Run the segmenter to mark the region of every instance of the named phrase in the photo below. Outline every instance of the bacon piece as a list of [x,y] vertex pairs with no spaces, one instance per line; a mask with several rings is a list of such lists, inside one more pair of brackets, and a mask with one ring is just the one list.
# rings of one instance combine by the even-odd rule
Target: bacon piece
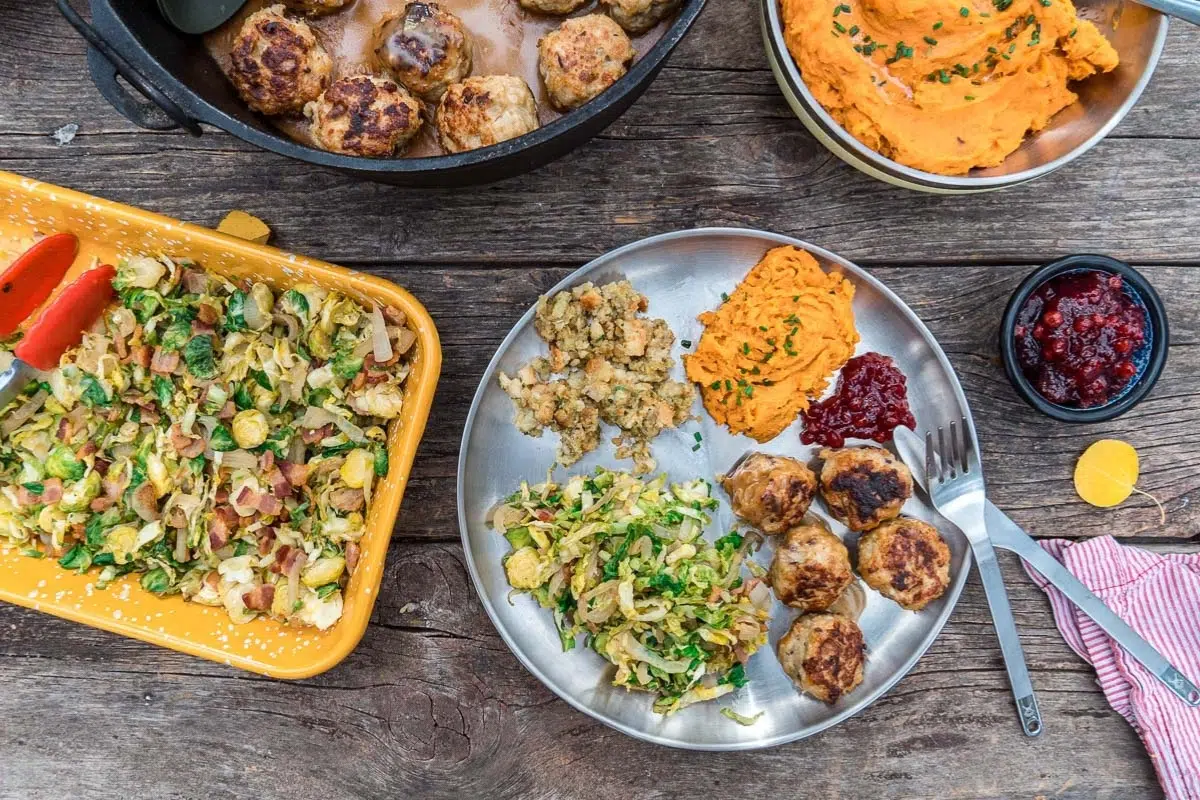
[[276,539],[276,533],[274,527],[268,526],[259,530],[257,536],[258,552],[260,556],[264,556],[270,553]]
[[140,344],[130,350],[130,362],[144,368],[149,368],[152,360],[153,348],[145,344]]
[[72,430],[72,426],[71,422],[68,418],[64,417],[59,422],[56,433],[56,437],[61,441],[66,442],[71,438]]
[[388,375],[384,373],[377,373],[373,372],[366,374],[365,382],[369,385],[373,385],[385,382],[388,380]]
[[187,527],[187,515],[183,508],[179,506],[173,506],[167,513],[165,518],[166,524],[170,527],[180,529]]
[[337,510],[347,512],[351,512],[360,510],[366,502],[362,489],[341,488],[331,492],[329,496],[330,505]]
[[148,522],[157,520],[161,517],[157,504],[157,496],[154,486],[147,481],[139,485],[134,489],[130,504],[133,509],[143,520]]
[[365,370],[360,370],[354,377],[349,387],[353,390],[361,389],[365,385],[367,377]]
[[219,505],[214,508],[214,515],[222,519],[228,527],[232,527],[238,524],[240,518],[236,510],[232,506],[226,505]]
[[224,487],[220,487],[215,491],[214,498],[215,502],[220,503],[226,503],[229,499],[229,491]]
[[93,441],[89,440],[79,447],[76,451],[76,456],[81,459],[94,454],[98,451],[98,445]]
[[234,500],[235,504],[242,507],[257,506],[257,493],[247,485],[244,485],[237,496]]
[[268,473],[271,471],[274,464],[274,452],[269,449],[260,454],[259,460],[259,468],[264,473]]
[[309,477],[310,467],[306,464],[299,464],[289,461],[284,460],[277,462],[277,466],[281,472],[283,478],[293,487],[305,485]]
[[128,344],[122,336],[118,335],[114,337],[114,349],[119,359],[123,362],[128,358],[129,352]]
[[153,372],[166,375],[174,373],[179,367],[180,363],[180,357],[177,352],[165,350],[160,347],[155,347],[149,368]]
[[345,552],[345,557],[347,570],[352,574],[357,566],[361,553],[361,549],[357,543],[351,542],[346,545]]
[[273,466],[266,476],[266,479],[271,486],[275,497],[282,498],[290,496],[293,490],[291,484],[285,477],[280,469]]
[[219,320],[219,312],[212,306],[206,303],[200,303],[197,308],[197,319],[203,323],[210,325],[215,325]]
[[43,480],[43,491],[40,496],[41,503],[49,504],[56,503],[61,499],[63,492],[63,483],[60,478],[54,477]]
[[301,429],[301,439],[307,444],[314,444],[332,435],[334,426],[331,424],[327,424],[319,428],[311,429]]
[[207,324],[197,319],[192,321],[191,326],[193,335],[210,335],[215,333],[215,326]]
[[18,504],[22,506],[31,506],[40,503],[40,495],[33,492],[23,486],[18,486],[16,491]]
[[140,421],[147,424],[156,424],[161,418],[159,412],[150,405],[146,405],[138,404]]
[[274,599],[275,587],[270,584],[262,584],[247,592],[243,593],[242,598],[243,602],[247,609],[258,611],[266,611],[270,609]]
[[281,570],[285,574],[291,572],[301,566],[308,560],[305,551],[299,548],[290,547],[285,555],[282,554],[282,547],[276,557]]
[[95,470],[102,475],[106,475],[111,466],[111,462],[104,458],[96,457],[93,462]]
[[231,401],[227,401],[217,415],[218,419],[225,420],[233,419],[237,412],[235,404]]
[[192,458],[197,456],[204,452],[205,444],[203,438],[190,436],[184,433],[177,423],[172,425],[169,431],[169,437],[172,445],[182,457]]
[[214,515],[209,524],[208,537],[210,549],[214,552],[225,546],[229,542],[230,536],[230,527],[220,515]]
[[282,501],[277,497],[268,493],[263,493],[258,496],[256,506],[260,513],[266,516],[275,516],[282,510],[283,506]]
[[275,554],[275,562],[268,567],[269,571],[278,574],[283,572],[283,563],[288,559],[294,548],[289,545],[284,544],[279,547]]
[[203,271],[190,268],[184,268],[181,272],[181,282],[185,290],[190,293],[197,294],[201,294],[206,291],[208,283],[207,277]]
[[213,590],[215,590],[219,587],[220,577],[218,570],[213,570],[205,574],[202,580],[203,584]]

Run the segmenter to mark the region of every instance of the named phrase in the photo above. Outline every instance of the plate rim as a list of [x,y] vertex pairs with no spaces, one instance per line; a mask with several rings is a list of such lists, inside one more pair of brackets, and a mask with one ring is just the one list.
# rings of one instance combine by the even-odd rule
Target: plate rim
[[[516,338],[532,322],[536,309],[536,301],[516,322],[498,346],[485,369],[472,399],[461,437],[456,472],[456,500],[460,537],[466,563],[476,595],[501,639],[518,660],[539,682],[572,707],[607,726],[638,740],[683,750],[714,752],[744,752],[766,749],[801,740],[831,728],[864,711],[874,704],[910,673],[941,633],[957,605],[974,561],[971,548],[966,549],[962,568],[948,587],[946,606],[928,633],[892,677],[871,693],[822,722],[774,737],[726,744],[697,743],[660,735],[625,724],[610,717],[566,693],[544,674],[516,644],[498,617],[484,586],[472,553],[466,517],[464,486],[467,446],[484,393],[495,377],[501,359]],[[973,415],[957,374],[941,346],[928,328],[903,299],[865,269],[836,253],[794,237],[753,228],[722,226],[677,230],[645,237],[606,252],[577,268],[539,296],[548,296],[574,286],[587,276],[629,253],[675,240],[729,237],[740,237],[773,244],[795,246],[851,272],[857,279],[867,282],[889,299],[915,327],[931,348],[950,380],[955,395],[968,420],[974,425]]]

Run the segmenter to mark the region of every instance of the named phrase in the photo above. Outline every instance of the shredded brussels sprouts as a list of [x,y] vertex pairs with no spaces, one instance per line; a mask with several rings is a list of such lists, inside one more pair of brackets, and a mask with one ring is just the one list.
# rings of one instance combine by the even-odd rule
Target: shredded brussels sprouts
[[53,372],[30,384],[0,418],[36,403],[32,416],[0,439],[0,534],[32,558],[54,557],[65,570],[97,570],[100,589],[125,573],[139,573],[143,589],[225,608],[236,623],[261,615],[326,629],[341,617],[343,588],[356,563],[375,476],[387,474],[386,426],[400,414],[413,337],[400,311],[380,309],[387,321],[385,359],[376,360],[378,330],[371,325],[372,312],[342,294],[303,284],[276,295],[263,283],[234,284],[185,260],[137,255],[120,263],[114,284],[118,299]]
[[697,480],[666,487],[665,475],[645,482],[628,473],[598,469],[593,477],[574,476],[563,485],[550,482],[534,486],[524,485],[493,512],[491,525],[511,543],[503,563],[510,586],[533,596],[543,608],[551,609],[565,651],[574,648],[581,633],[593,649],[617,667],[612,684],[655,693],[654,710],[666,715],[693,703],[715,699],[746,683],[744,663],[766,641],[770,592],[751,593],[758,579],[743,580],[742,571],[748,544],[736,530],[711,543],[702,536],[711,519],[706,512],[718,506],[707,481]]

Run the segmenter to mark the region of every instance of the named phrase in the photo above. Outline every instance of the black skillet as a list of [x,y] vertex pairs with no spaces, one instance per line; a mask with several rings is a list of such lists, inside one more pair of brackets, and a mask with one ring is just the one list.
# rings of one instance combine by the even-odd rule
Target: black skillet
[[579,146],[608,126],[644,92],[699,14],[706,0],[687,0],[662,38],[612,87],[582,107],[526,135],[489,147],[460,154],[419,158],[371,159],[330,153],[293,141],[244,105],[206,51],[200,38],[183,34],[168,24],[147,0],[91,0],[92,19],[90,26],[72,9],[68,0],[55,0],[61,12],[89,43],[88,62],[92,79],[101,94],[132,123],[151,130],[183,129],[199,137],[202,123],[213,125],[257,146],[308,163],[334,168],[364,179],[413,186],[457,186],[493,182],[537,168]]

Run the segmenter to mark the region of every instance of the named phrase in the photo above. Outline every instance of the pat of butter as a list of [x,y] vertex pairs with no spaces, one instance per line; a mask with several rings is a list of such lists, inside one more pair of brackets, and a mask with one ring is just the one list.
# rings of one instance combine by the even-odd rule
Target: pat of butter
[[217,227],[217,231],[260,244],[265,244],[273,231],[260,219],[243,211],[233,210],[224,217]]

